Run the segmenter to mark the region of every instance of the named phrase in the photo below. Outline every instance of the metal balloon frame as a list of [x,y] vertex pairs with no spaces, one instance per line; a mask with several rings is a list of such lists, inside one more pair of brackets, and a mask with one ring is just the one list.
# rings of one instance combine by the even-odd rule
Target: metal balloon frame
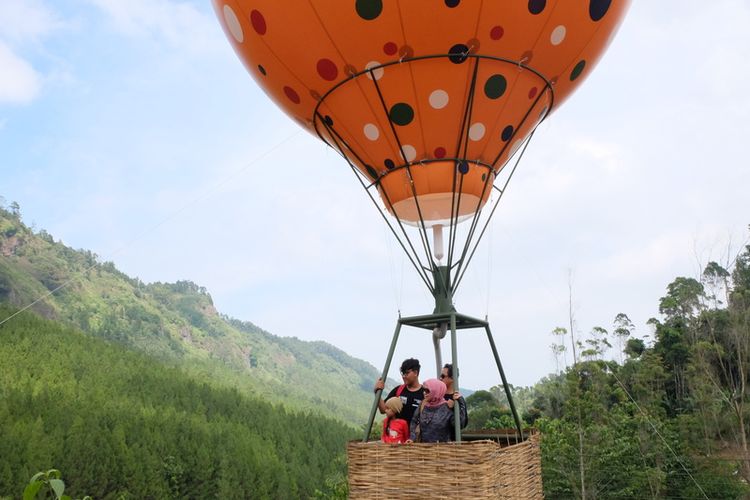
[[[361,158],[365,155],[349,143],[336,130],[335,125],[321,114],[320,107],[330,95],[343,86],[365,76],[373,84],[380,99],[380,105],[403,159],[407,158],[396,128],[389,115],[389,109],[374,73],[389,66],[415,64],[422,60],[443,59],[450,64],[455,64],[456,54],[439,54],[405,58],[374,66],[353,74],[330,89],[321,97],[315,108],[312,122],[319,137],[345,159],[435,300],[433,314],[398,318],[381,378],[386,379],[402,326],[408,326],[429,331],[432,335],[437,371],[442,367],[440,340],[450,331],[454,381],[454,390],[459,388],[459,368],[457,346],[457,330],[484,329],[494,357],[516,427],[518,441],[523,440],[525,436],[487,319],[479,319],[457,312],[453,304],[453,298],[525,151],[537,127],[550,113],[554,104],[554,86],[548,79],[522,61],[471,53],[462,53],[463,62],[473,61],[472,76],[466,94],[462,123],[456,142],[456,154],[452,157],[414,161],[406,161],[373,180],[369,179],[351,159],[350,155],[363,165],[368,164]],[[521,71],[529,71],[539,78],[543,86],[518,124],[513,124],[513,133],[492,163],[488,163],[467,157],[469,129],[477,86],[477,74],[481,62],[510,65]],[[436,261],[435,254],[421,210],[411,170],[437,162],[454,161],[450,218],[448,226],[448,247],[446,262]],[[385,189],[381,190],[383,200],[388,207],[379,203],[373,193],[388,174],[402,169],[406,171],[419,218],[417,228],[419,241],[415,243],[400,218]],[[459,220],[461,204],[463,172],[470,165],[487,169],[482,192],[470,220]],[[541,99],[548,92],[551,101],[516,151],[510,153],[506,163],[496,166]],[[380,390],[376,392],[363,439],[368,441],[380,397]],[[463,440],[460,425],[459,404],[453,406],[456,442]],[[462,243],[458,240],[458,223],[470,224]],[[498,187],[495,182],[514,158],[512,167]],[[496,195],[493,203],[491,195]]]

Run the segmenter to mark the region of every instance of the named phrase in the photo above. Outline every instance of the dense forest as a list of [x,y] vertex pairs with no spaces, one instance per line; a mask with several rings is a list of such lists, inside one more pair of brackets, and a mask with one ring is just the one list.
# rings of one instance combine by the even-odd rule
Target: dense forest
[[[545,496],[549,499],[694,498],[746,498],[750,493],[750,456],[748,452],[748,371],[750,367],[750,245],[725,266],[710,261],[699,279],[679,277],[669,284],[657,307],[662,317],[648,321],[653,330],[647,341],[635,335],[634,326],[625,313],[616,316],[610,329],[595,325],[586,337],[577,339],[574,318],[569,318],[568,327],[554,327],[552,349],[564,368],[528,388],[513,388],[514,398],[527,424],[542,431],[542,466]],[[471,428],[504,428],[513,426],[502,386],[477,392],[467,398]]]
[[[113,498],[281,498],[310,497],[325,487],[325,480],[342,474],[345,442],[355,436],[353,428],[333,419],[292,411],[195,378],[177,366],[157,362],[151,357],[83,334],[25,312],[0,326],[0,430],[0,496],[18,497],[34,472],[57,468],[65,474],[66,492],[74,497]],[[0,305],[0,317],[5,318],[15,311]]]

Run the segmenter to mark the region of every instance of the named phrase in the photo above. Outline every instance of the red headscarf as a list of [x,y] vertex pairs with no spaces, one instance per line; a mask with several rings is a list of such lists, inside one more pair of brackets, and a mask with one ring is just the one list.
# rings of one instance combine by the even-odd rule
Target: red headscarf
[[423,384],[429,391],[429,393],[425,394],[425,405],[429,407],[437,407],[448,402],[444,398],[447,388],[443,382],[437,379],[428,379],[423,382]]

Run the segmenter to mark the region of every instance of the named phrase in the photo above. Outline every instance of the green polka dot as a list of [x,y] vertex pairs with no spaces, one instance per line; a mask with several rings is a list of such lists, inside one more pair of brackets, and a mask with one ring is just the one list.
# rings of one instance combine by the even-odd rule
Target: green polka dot
[[584,69],[586,64],[585,60],[581,60],[581,61],[577,63],[575,67],[573,69],[570,75],[570,81],[574,81],[575,80],[580,76]]
[[372,166],[366,165],[365,167],[368,173],[373,179],[377,179],[378,177],[378,173]]
[[483,173],[481,177],[482,182],[485,182],[486,181],[486,177],[487,177],[486,173]]
[[496,74],[487,79],[484,87],[484,91],[486,96],[491,99],[497,99],[501,97],[505,92],[507,88],[507,82],[504,76],[499,74]]
[[355,7],[358,15],[362,18],[366,20],[372,20],[377,18],[381,14],[383,7],[382,0],[356,0]]
[[389,113],[389,117],[392,122],[397,125],[402,126],[409,125],[407,124],[411,123],[414,117],[414,112],[412,108],[409,104],[403,103],[396,103],[391,109]]

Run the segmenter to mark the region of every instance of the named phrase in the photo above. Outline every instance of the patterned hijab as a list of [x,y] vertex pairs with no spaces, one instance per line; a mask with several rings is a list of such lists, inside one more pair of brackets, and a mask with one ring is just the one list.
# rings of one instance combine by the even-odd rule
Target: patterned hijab
[[447,403],[444,397],[447,389],[445,384],[441,381],[437,379],[426,379],[422,385],[429,390],[429,393],[425,394],[425,406],[434,408]]

